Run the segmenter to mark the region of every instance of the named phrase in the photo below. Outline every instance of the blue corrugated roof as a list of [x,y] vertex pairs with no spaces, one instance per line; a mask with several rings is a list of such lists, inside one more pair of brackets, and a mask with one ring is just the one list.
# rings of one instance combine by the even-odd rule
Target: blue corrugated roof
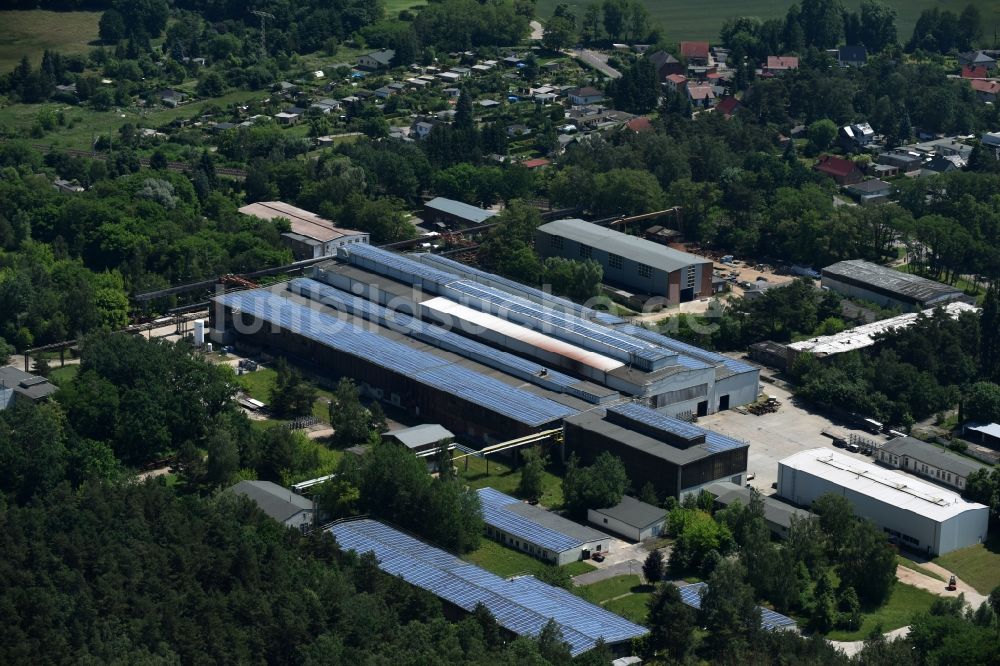
[[625,403],[608,407],[607,410],[651,427],[666,433],[672,433],[688,439],[704,434],[706,442],[700,446],[713,453],[747,447],[747,443],[672,417],[639,404],[633,403]]
[[336,317],[310,308],[277,295],[265,289],[230,294],[218,297],[216,301],[329,347],[398,373],[425,385],[478,405],[531,427],[541,426],[574,414],[576,410],[465,368],[453,362],[364,330]]
[[483,488],[478,490],[485,523],[501,530],[514,537],[553,552],[558,553],[580,546],[586,542],[578,537],[563,533],[540,524],[509,510],[512,505],[521,505],[521,501],[492,488]]
[[606,394],[598,395],[589,392],[580,386],[582,381],[508,352],[495,349],[437,326],[423,322],[409,315],[394,311],[367,300],[311,279],[297,278],[288,282],[289,291],[331,307],[384,325],[394,330],[437,347],[463,356],[548,389],[576,396],[595,404],[610,399]]
[[[758,606],[761,616],[761,627],[766,630],[772,630],[790,628],[797,626],[796,622],[790,618],[765,607]],[[682,602],[691,607],[700,610],[702,600],[703,590],[707,590],[708,584],[703,582],[686,585],[678,586]]]
[[574,657],[593,648],[599,638],[610,644],[621,643],[646,634],[648,630],[559,588],[545,584],[530,576],[506,580],[374,520],[363,519],[333,525],[329,529],[343,550],[374,553],[382,570],[424,589],[457,606],[471,612],[479,602],[484,604],[503,627],[519,635],[535,636],[551,618],[557,621]]

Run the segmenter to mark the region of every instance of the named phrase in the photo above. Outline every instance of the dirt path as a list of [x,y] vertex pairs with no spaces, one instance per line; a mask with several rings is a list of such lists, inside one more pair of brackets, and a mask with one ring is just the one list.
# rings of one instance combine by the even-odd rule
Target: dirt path
[[537,20],[532,20],[530,23],[531,33],[530,40],[540,41],[543,37],[544,32],[543,27]]
[[[965,599],[973,608],[977,608],[987,600],[986,596],[979,593],[971,586],[956,577],[956,590],[950,591],[945,589],[946,583],[900,565],[897,569],[897,579],[902,582],[925,590],[942,597],[956,597],[961,594],[965,594]],[[940,575],[947,581],[953,573],[932,562],[923,562],[920,566]]]
[[[827,641],[833,646],[845,652],[848,656],[852,656],[860,652],[864,645],[864,641]],[[889,642],[898,637],[905,637],[909,632],[909,627],[907,626],[885,633],[884,635]]]

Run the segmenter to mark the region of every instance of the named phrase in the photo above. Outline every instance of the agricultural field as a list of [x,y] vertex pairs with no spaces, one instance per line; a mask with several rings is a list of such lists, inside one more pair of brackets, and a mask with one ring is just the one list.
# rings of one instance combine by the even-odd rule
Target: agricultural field
[[28,56],[33,65],[37,65],[46,49],[55,50],[65,54],[79,54],[89,52],[98,36],[98,23],[101,12],[54,12],[37,10],[31,11],[0,11],[0,72],[5,73],[13,69],[24,55]]
[[[667,39],[673,41],[696,39],[714,40],[718,38],[719,30],[725,19],[737,16],[754,16],[764,19],[783,17],[793,0],[707,0],[693,4],[687,0],[642,0],[654,20],[664,28]],[[942,2],[938,0],[886,0],[888,4],[895,7],[898,15],[897,28],[900,42],[905,42],[911,34],[917,19],[922,11],[935,6],[960,12],[967,3],[961,0]],[[984,33],[991,34],[1000,22],[1000,0],[973,0],[983,15]],[[561,0],[537,0],[537,14],[542,17],[548,18]],[[577,0],[568,3],[581,17],[588,2]],[[858,0],[845,0],[844,4],[853,10],[860,4]]]

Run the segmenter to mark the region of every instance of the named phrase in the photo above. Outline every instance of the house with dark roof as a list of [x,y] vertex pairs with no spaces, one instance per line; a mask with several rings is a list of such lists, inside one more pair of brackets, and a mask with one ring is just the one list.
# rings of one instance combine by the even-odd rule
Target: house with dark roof
[[865,177],[862,171],[853,161],[831,155],[823,155],[819,159],[814,167],[815,170],[834,179],[840,185],[847,185],[859,182]]
[[996,60],[985,52],[981,51],[973,51],[962,53],[958,55],[958,61],[960,65],[976,67],[983,67],[990,70],[996,67]]
[[680,43],[680,51],[681,55],[686,61],[689,66],[707,66],[709,63],[709,43],[705,41],[685,41]]
[[875,132],[869,123],[858,123],[841,127],[838,134],[838,138],[841,145],[847,150],[867,147],[874,140]]
[[30,403],[38,403],[47,399],[58,389],[48,379],[22,371],[12,366],[0,367],[0,411],[12,406],[15,402]]
[[870,301],[884,307],[897,307],[905,312],[928,309],[963,299],[965,294],[960,289],[919,276],[862,260],[845,260],[822,268],[822,286],[847,298]]
[[788,71],[798,69],[799,65],[799,58],[795,56],[768,56],[767,61],[763,69],[765,74],[775,75],[782,74]]
[[899,437],[886,442],[876,453],[876,460],[889,467],[903,470],[961,490],[965,488],[969,475],[988,466],[949,450],[911,437]]
[[879,179],[871,179],[856,183],[850,184],[845,188],[848,193],[863,205],[877,204],[887,202],[892,192],[892,185]]
[[857,67],[864,66],[867,62],[868,53],[866,47],[861,44],[856,46],[842,46],[837,51],[837,56],[838,62],[841,67]]
[[584,86],[569,91],[568,96],[571,104],[575,106],[582,106],[599,103],[604,100],[604,93],[596,88],[589,86]]
[[674,74],[684,74],[684,67],[676,57],[665,51],[661,50],[646,56],[657,72],[657,80],[661,82],[665,81],[668,76]]
[[160,101],[164,106],[175,107],[183,103],[187,100],[187,94],[170,88],[158,91],[155,95],[156,99]]
[[390,68],[395,55],[395,51],[391,49],[383,48],[382,49],[360,56],[358,60],[358,68],[372,71],[376,71]]
[[964,163],[961,157],[950,155],[934,155],[931,159],[923,163],[920,170],[920,176],[930,176],[958,171]]
[[228,492],[247,497],[255,503],[259,509],[273,519],[289,527],[305,531],[314,523],[315,506],[312,501],[270,481],[244,480],[231,487]]
[[666,518],[666,512],[663,508],[643,502],[626,494],[616,506],[606,508],[588,509],[587,521],[603,529],[637,542],[660,535],[665,530]]

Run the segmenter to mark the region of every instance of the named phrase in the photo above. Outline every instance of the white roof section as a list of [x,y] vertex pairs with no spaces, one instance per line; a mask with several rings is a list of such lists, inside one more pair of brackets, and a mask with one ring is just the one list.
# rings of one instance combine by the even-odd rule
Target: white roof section
[[1000,439],[1000,424],[994,423],[988,423],[990,424],[970,425],[966,425],[966,430],[970,430],[976,432],[992,437]]
[[278,217],[287,218],[291,223],[291,231],[295,233],[320,242],[327,242],[347,236],[363,236],[368,234],[363,232],[336,227],[332,222],[311,212],[280,201],[253,203],[240,208],[238,212],[269,221]]
[[446,440],[453,440],[455,435],[440,424],[423,424],[413,427],[391,431],[382,434],[383,437],[394,438],[411,450],[433,444]]
[[779,465],[810,474],[881,502],[941,522],[948,520],[967,511],[983,509],[983,505],[966,501],[957,493],[869,463],[847,456],[828,448],[817,448],[800,452],[780,461]]
[[624,362],[582,348],[532,330],[488,313],[478,311],[443,297],[436,297],[420,303],[421,307],[429,309],[454,321],[473,325],[468,329],[474,331],[476,327],[498,333],[536,348],[543,349],[564,357],[573,359],[583,364],[605,372],[611,371],[624,366]]
[[[797,352],[807,352],[817,355],[831,355],[864,348],[873,345],[876,335],[895,329],[900,329],[908,327],[915,323],[919,313],[928,316],[932,315],[935,309],[931,308],[918,313],[910,313],[860,326],[832,335],[817,337],[789,344],[787,347]],[[949,316],[957,319],[962,312],[978,312],[978,307],[962,302],[952,302],[942,307]]]

